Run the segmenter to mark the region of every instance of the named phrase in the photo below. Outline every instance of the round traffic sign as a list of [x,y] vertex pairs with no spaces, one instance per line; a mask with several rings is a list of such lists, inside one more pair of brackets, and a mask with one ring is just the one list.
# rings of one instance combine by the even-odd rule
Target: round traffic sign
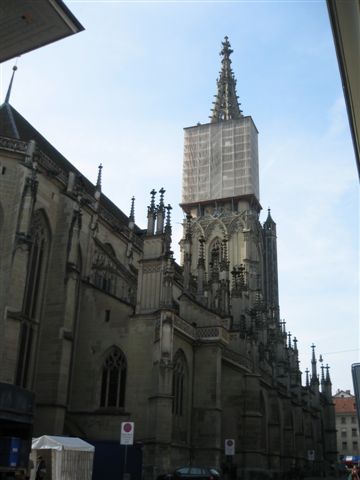
[[123,431],[127,433],[131,432],[132,430],[132,424],[130,423],[125,423],[123,426]]

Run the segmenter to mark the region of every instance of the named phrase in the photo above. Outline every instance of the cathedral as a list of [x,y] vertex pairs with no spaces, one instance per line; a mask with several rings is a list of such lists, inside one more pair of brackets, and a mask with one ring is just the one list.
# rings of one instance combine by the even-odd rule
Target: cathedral
[[[266,220],[260,223],[258,132],[252,118],[242,114],[236,91],[236,82],[231,65],[231,46],[226,36],[221,49],[221,67],[210,122],[185,128],[181,209],[185,212],[180,264],[175,262],[172,250],[171,206],[167,204],[165,188],[150,191],[146,229],[136,225],[133,197],[129,217],[102,193],[101,165],[94,185],[10,105],[11,83],[4,103],[0,107],[0,382],[16,385],[35,393],[34,437],[45,434],[77,436],[90,441],[119,441],[121,422],[130,421],[135,423],[135,440],[143,445],[143,477],[149,479],[187,464],[220,467],[230,461],[236,476],[249,479],[266,472],[282,474],[298,469],[313,475],[328,473],[336,458],[336,435],[329,366],[318,367],[313,344],[310,370],[305,372],[304,385],[299,365],[297,339],[287,331],[279,312],[276,226],[269,209]],[[225,450],[228,439],[234,449]]]

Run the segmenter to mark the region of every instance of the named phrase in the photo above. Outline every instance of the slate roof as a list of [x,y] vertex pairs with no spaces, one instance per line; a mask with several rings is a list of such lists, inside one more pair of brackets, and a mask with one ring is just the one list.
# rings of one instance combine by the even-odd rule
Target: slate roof
[[[55,148],[13,107],[8,103],[3,103],[0,107],[0,136],[19,140],[27,142],[34,139],[38,148],[55,162],[58,167],[67,173],[71,171],[78,175],[81,179],[83,185],[87,193],[93,196],[95,190],[95,186]],[[102,194],[100,200],[100,206],[117,218],[123,225],[128,225],[129,217],[121,211],[109,198]],[[141,235],[144,231],[135,225],[134,229],[136,233]]]

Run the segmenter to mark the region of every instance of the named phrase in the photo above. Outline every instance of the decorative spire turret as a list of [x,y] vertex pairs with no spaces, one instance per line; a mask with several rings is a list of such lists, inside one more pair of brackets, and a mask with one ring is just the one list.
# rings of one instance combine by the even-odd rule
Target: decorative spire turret
[[159,191],[160,195],[160,199],[159,204],[157,208],[157,221],[156,234],[162,234],[164,229],[165,214],[164,197],[165,190],[166,189],[162,188]]
[[330,368],[328,364],[326,364],[326,366],[321,368],[324,368],[326,372],[325,375],[323,373],[324,380],[323,378],[322,385],[322,391],[325,395],[330,403],[332,402],[332,385],[329,372],[329,368]]
[[321,365],[321,383],[322,387],[325,381],[324,371],[325,367],[322,363]]
[[166,211],[166,222],[165,226],[164,231],[166,238],[165,240],[166,244],[165,250],[167,255],[171,255],[172,254],[171,249],[171,245],[172,237],[171,239],[172,234],[171,217],[171,212],[172,208],[170,204],[169,204],[165,207]]
[[236,92],[236,81],[231,66],[230,56],[233,51],[226,35],[223,43],[222,41],[223,48],[219,54],[223,56],[221,63],[222,65],[219,79],[217,79],[217,89],[218,89],[213,109],[212,108],[211,122],[214,123],[225,120],[237,119],[242,117],[242,112],[240,109],[238,99]]
[[325,367],[326,371],[325,382],[330,383],[331,383],[331,381],[329,371],[330,368],[328,364],[327,363]]
[[317,373],[317,363],[315,353],[315,345],[313,344],[311,345],[312,351],[312,358],[311,362],[312,368],[311,383],[312,387],[314,385],[319,385],[319,381]]
[[276,235],[276,224],[272,218],[271,215],[271,211],[269,207],[268,209],[268,215],[266,220],[263,225],[265,230],[274,232]]
[[172,207],[169,203],[165,208],[166,212],[166,221],[165,225],[164,232],[170,239],[170,244],[171,242],[172,229],[171,222],[171,213]]
[[147,235],[153,235],[154,233],[156,215],[155,198],[156,193],[157,193],[154,188],[150,193],[151,197],[150,205],[148,207],[148,212],[147,216],[148,218],[147,231]]

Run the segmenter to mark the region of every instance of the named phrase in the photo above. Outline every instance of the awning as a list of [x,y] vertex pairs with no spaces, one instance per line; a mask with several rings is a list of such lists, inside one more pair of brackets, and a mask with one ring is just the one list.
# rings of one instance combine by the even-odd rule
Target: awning
[[32,449],[44,449],[67,450],[72,450],[93,452],[95,451],[95,447],[79,438],[75,437],[51,436],[45,435],[40,437],[32,439]]

